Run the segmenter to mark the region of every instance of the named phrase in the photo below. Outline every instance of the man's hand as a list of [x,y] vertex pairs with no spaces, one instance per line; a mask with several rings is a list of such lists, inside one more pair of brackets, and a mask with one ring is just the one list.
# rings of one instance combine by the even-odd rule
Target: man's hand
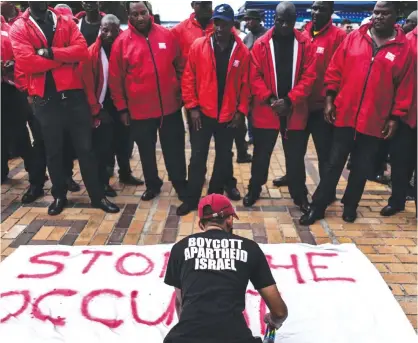
[[393,137],[396,131],[398,126],[398,122],[394,120],[388,120],[385,124],[382,133],[384,136],[384,140],[389,139]]
[[193,128],[195,131],[199,131],[202,127],[201,118],[201,114],[199,110],[197,109],[192,109],[191,111],[190,109],[190,114]]
[[126,110],[124,113],[123,111],[120,115],[121,122],[126,126],[129,126],[130,124],[130,116],[128,112]]
[[279,115],[282,116],[290,116],[291,112],[291,108],[287,102],[283,99],[279,99],[277,102],[277,106]]
[[238,127],[242,116],[244,116],[244,114],[238,111],[234,114],[234,116],[232,120],[228,126],[230,128],[236,128]]
[[112,123],[113,122],[112,118],[108,112],[103,108],[102,108],[96,117],[98,119],[102,122],[106,124]]
[[33,104],[33,96],[27,96],[27,100],[30,106],[31,105]]
[[327,99],[325,103],[324,113],[324,117],[325,121],[329,123],[329,124],[333,124],[336,118],[336,108],[332,100]]
[[279,329],[283,324],[285,320],[283,319],[274,318],[274,317],[271,313],[267,313],[264,317],[264,322],[271,328],[275,329]]
[[4,65],[5,72],[12,72],[14,71],[14,67],[15,63],[13,60],[9,60],[5,62]]

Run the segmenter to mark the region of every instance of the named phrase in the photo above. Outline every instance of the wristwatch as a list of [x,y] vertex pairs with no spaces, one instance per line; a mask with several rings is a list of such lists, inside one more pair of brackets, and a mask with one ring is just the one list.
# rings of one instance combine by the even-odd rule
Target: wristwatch
[[45,55],[46,57],[46,50],[44,49],[40,49],[39,54],[38,52],[39,55],[44,57]]

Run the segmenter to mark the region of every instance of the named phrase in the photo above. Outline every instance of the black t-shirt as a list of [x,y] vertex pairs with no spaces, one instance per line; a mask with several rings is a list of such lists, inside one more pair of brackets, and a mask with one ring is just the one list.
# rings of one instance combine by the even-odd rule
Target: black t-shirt
[[100,22],[91,24],[86,22],[85,18],[83,18],[81,24],[81,26],[80,30],[86,41],[88,46],[92,45],[96,40],[99,34],[100,26]]
[[293,58],[297,58],[297,56],[293,56],[294,48],[294,34],[287,37],[283,37],[278,35],[273,36],[273,41],[275,53],[276,75],[277,79],[278,97],[281,98],[286,97],[292,88],[293,62]]
[[245,321],[243,314],[245,307],[245,295],[248,282],[251,281],[255,289],[260,289],[276,284],[264,254],[258,244],[251,240],[219,230],[214,229],[189,236],[174,245],[172,249],[165,278],[165,284],[181,289],[183,302],[181,317],[178,324],[172,329],[165,339],[165,343],[242,343],[259,342],[253,336]]

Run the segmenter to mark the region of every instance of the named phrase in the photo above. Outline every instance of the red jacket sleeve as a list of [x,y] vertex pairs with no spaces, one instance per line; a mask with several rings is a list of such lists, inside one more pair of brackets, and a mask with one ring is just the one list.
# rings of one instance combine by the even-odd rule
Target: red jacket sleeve
[[61,66],[60,62],[48,59],[37,55],[32,43],[29,39],[26,31],[24,27],[22,27],[22,20],[21,19],[19,23],[12,25],[9,35],[11,42],[16,62],[20,64],[20,68],[23,73],[28,74],[43,73]]
[[100,112],[101,106],[96,96],[95,90],[94,75],[93,70],[92,59],[90,58],[79,65],[80,71],[81,69],[83,85],[84,89],[87,99],[89,105],[93,116],[97,115]]
[[197,93],[196,77],[197,59],[197,46],[194,42],[190,49],[188,58],[182,79],[182,95],[186,110],[187,109],[191,109],[199,106],[199,101]]
[[266,84],[264,80],[264,74],[262,68],[262,63],[269,63],[266,56],[263,57],[261,52],[262,52],[261,44],[256,42],[253,47],[251,51],[249,74],[250,80],[251,90],[251,94],[258,99],[262,101],[267,101],[273,94],[273,93]]
[[124,81],[126,74],[126,66],[124,65],[122,43],[124,42],[120,39],[117,39],[113,44],[109,64],[109,86],[111,93],[112,98],[115,106],[118,111],[126,110],[128,109],[126,96],[125,93],[125,88]]
[[304,61],[301,72],[301,77],[288,94],[288,96],[291,101],[293,105],[307,100],[307,98],[311,95],[313,86],[315,82],[317,74],[316,71],[316,61],[315,46],[310,43],[305,43],[306,47],[304,52],[303,61]]
[[55,61],[66,63],[77,63],[86,60],[88,56],[87,44],[83,36],[73,20],[65,18],[65,19],[70,27],[69,29],[70,33],[70,39],[69,46],[65,47],[52,47],[53,57]]
[[348,44],[350,40],[348,36],[339,46],[335,52],[327,69],[325,74],[324,81],[326,90],[330,90],[338,93],[339,92],[342,75],[343,67],[344,69],[345,54]]
[[412,105],[412,100],[414,96],[414,85],[416,82],[414,70],[414,65],[413,56],[414,56],[412,52],[408,52],[406,56],[402,71],[401,73],[395,81],[395,87],[396,87],[393,105],[391,114],[395,116],[404,116],[408,114],[410,109]]
[[184,71],[185,65],[186,60],[182,54],[180,46],[179,39],[173,34],[174,45],[175,47],[175,52],[176,56],[173,63],[174,63],[174,68],[175,68],[178,80],[181,81],[182,75]]
[[249,71],[250,55],[248,50],[247,49],[245,57],[242,61],[241,87],[240,90],[239,96],[238,111],[242,113],[247,116],[249,111],[249,106],[251,94],[250,95],[249,80]]
[[18,90],[22,92],[27,92],[28,90],[28,83],[27,76],[22,70],[20,66],[20,63],[15,63],[14,74],[14,79],[15,85]]

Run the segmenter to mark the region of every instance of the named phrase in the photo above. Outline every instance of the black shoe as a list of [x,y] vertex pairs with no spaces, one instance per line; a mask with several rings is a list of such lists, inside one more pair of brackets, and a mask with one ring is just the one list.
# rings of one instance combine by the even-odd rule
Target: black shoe
[[21,200],[22,203],[27,204],[34,202],[36,200],[44,195],[44,191],[43,188],[36,186],[31,185],[27,191],[23,196]]
[[125,184],[128,185],[132,185],[139,186],[144,185],[144,181],[140,179],[133,177],[135,176],[130,175],[126,177],[121,177],[119,178],[120,182]]
[[299,202],[295,202],[295,204],[299,207],[301,212],[304,214],[306,214],[310,212],[310,204],[308,200],[306,199],[302,200],[304,201]]
[[67,199],[65,198],[55,198],[54,200],[48,208],[48,215],[53,216],[58,215],[62,212],[64,208],[67,204]]
[[325,211],[322,211],[314,207],[311,207],[310,211],[302,216],[299,221],[300,225],[307,226],[312,225],[317,221],[325,218]]
[[177,208],[176,212],[177,216],[184,216],[197,209],[197,206],[192,206],[185,202],[184,202]]
[[245,196],[243,200],[243,205],[246,207],[250,207],[254,205],[259,198],[260,197],[259,193],[251,192],[250,190]]
[[356,208],[348,207],[344,207],[344,209],[342,217],[343,220],[348,223],[354,223],[357,217],[357,215]]
[[380,184],[387,185],[390,183],[390,178],[386,176],[383,174],[377,174],[375,178],[370,180],[371,181],[375,182]]
[[230,200],[237,201],[241,200],[241,196],[239,190],[236,188],[232,188],[230,189],[225,189],[227,196]]
[[239,164],[250,163],[252,162],[252,155],[247,153],[246,155],[242,156],[238,156],[237,160],[235,161]]
[[279,187],[288,186],[288,182],[287,177],[285,174],[283,177],[277,178],[274,180],[273,179],[273,184],[275,187]]
[[116,197],[117,195],[116,191],[109,185],[105,185],[104,188],[106,198],[107,197]]
[[380,211],[380,215],[385,217],[389,217],[394,215],[404,210],[402,209],[397,208],[390,206],[392,205],[387,205]]
[[159,190],[148,190],[148,189],[142,194],[141,199],[144,201],[149,201],[153,199],[159,195],[161,191]]
[[75,182],[72,178],[69,178],[67,182],[68,190],[68,191],[73,192],[79,192],[81,189],[80,185]]
[[120,211],[119,207],[115,204],[111,202],[105,197],[104,198],[97,202],[93,202],[91,203],[92,207],[100,209],[107,213],[117,213]]

